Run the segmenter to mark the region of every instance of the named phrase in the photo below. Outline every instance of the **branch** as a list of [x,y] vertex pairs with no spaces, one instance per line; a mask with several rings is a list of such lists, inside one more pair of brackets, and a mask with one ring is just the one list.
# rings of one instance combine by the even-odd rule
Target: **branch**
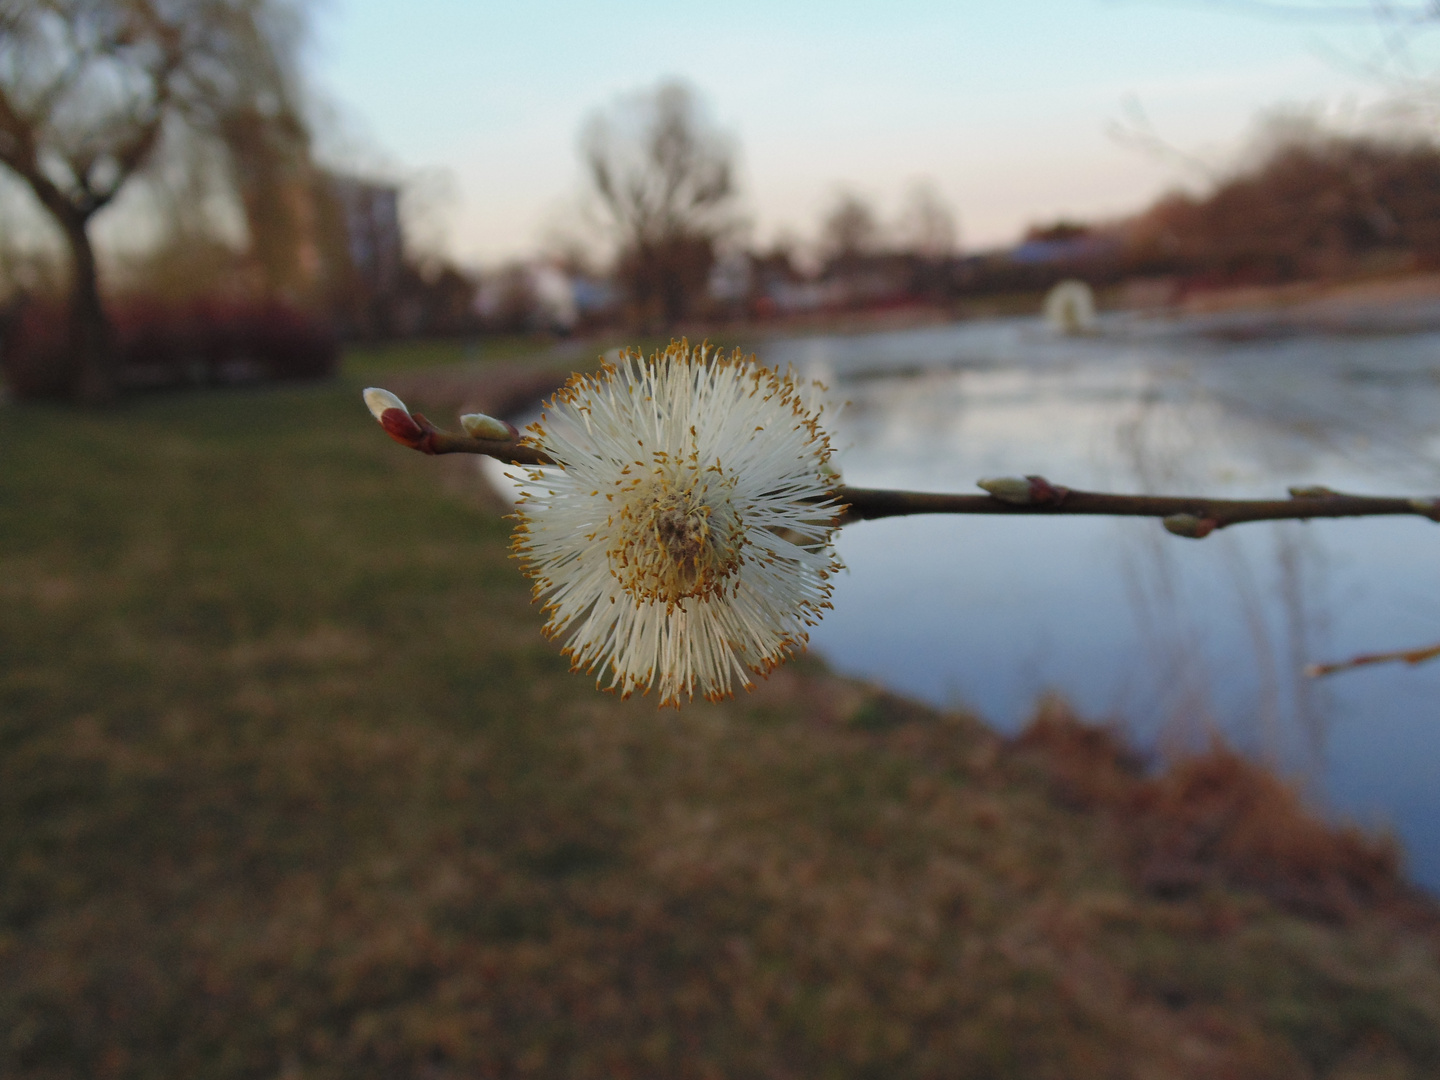
[[367,406],[389,436],[397,442],[428,455],[463,453],[489,456],[519,465],[554,465],[553,459],[522,438],[512,424],[478,413],[460,417],[467,434],[456,434],[436,428],[423,414],[412,412],[393,394],[378,387],[363,391]]
[[1318,2],[1287,3],[1276,0],[1219,0],[1221,6],[1262,15],[1305,22],[1335,22],[1339,23],[1372,22],[1412,25],[1419,25],[1436,20],[1437,10],[1431,2],[1394,5],[1380,3],[1330,4]]
[[[1291,487],[1288,500],[1239,500],[1181,496],[1130,495],[1072,490],[1036,476],[980,480],[985,495],[916,492],[836,486],[836,498],[845,505],[838,524],[900,516],[941,513],[1028,516],[1081,515],[1125,516],[1159,518],[1171,534],[1199,540],[1219,528],[1252,521],[1407,515],[1440,522],[1440,499],[1349,495],[1321,487]],[[412,413],[394,394],[376,387],[365,391],[366,404],[387,433],[398,442],[427,455],[462,453],[484,455],[520,465],[553,465],[553,460],[506,422],[476,412],[460,417],[465,434],[442,431],[420,413]]]
[[[71,37],[69,62],[40,92],[29,108],[21,109],[4,86],[0,86],[0,162],[26,182],[43,206],[66,228],[83,223],[112,200],[131,175],[141,166],[156,146],[173,93],[172,80],[185,58],[178,30],[163,21],[148,1],[127,6],[120,24],[101,27],[97,41],[83,43],[75,39],[72,13],[50,7]],[[144,40],[161,48],[159,63],[143,69],[154,91],[148,104],[135,103],[126,116],[113,117],[92,137],[82,141],[79,149],[67,154],[55,148],[73,178],[73,185],[50,179],[40,164],[40,138],[63,97],[74,88],[86,65],[117,57],[137,36],[131,21],[143,22]],[[107,182],[97,183],[94,172],[100,161],[112,163],[114,172]]]
[[841,522],[931,513],[1029,515],[1103,515],[1159,518],[1170,533],[1197,540],[1225,526],[1255,521],[1400,515],[1414,515],[1440,522],[1440,499],[1365,496],[1336,493],[1327,488],[1292,488],[1288,499],[1242,500],[1181,496],[1131,495],[1073,490],[1049,483],[1043,477],[997,478],[978,482],[988,495],[939,494],[843,487],[840,496],[849,506]]
[[84,194],[83,209],[87,217],[92,216],[111,202],[123,186],[154,148],[160,136],[165,114],[157,108],[138,130],[111,153],[110,157],[115,165],[115,172],[109,183],[98,189],[92,185],[90,174],[92,166],[76,174]]
[[46,176],[40,168],[33,124],[14,106],[4,87],[0,85],[0,165],[6,166],[27,184],[44,207],[63,225],[70,223],[77,214],[77,209],[72,201],[60,187]]
[[1319,677],[1374,664],[1393,662],[1403,662],[1414,665],[1440,657],[1440,644],[1417,649],[1358,655],[1346,660],[1324,664],[1313,664],[1306,667],[1305,674],[1312,677]]

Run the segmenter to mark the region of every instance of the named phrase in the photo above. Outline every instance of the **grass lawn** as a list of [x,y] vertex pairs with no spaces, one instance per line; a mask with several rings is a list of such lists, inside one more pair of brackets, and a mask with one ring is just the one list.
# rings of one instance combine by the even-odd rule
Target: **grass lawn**
[[[1040,736],[1006,745],[970,717],[938,714],[829,674],[816,659],[783,667],[753,696],[673,712],[600,694],[542,639],[527,585],[508,556],[508,528],[463,462],[428,460],[385,439],[360,402],[360,387],[461,357],[454,347],[420,346],[353,354],[343,377],[326,385],[142,396],[107,414],[16,403],[0,406],[0,1075],[9,1078],[539,1077],[1422,1078],[1440,1075],[1440,934],[1432,907],[1395,877],[1382,846],[1304,822],[1280,791],[1234,762],[1158,780],[1138,776],[1107,741],[1068,722],[1055,705]],[[1243,787],[1245,813],[1198,813],[1227,782]],[[523,342],[485,347],[475,364],[526,362]]]

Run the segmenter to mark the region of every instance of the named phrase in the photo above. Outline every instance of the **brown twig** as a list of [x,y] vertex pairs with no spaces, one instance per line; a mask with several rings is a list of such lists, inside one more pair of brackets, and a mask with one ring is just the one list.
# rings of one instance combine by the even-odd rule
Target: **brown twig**
[[490,456],[507,462],[524,465],[553,465],[553,460],[542,451],[522,439],[502,440],[480,439],[435,429],[422,414],[416,413],[414,417],[425,432],[424,444],[414,447],[426,453],[434,455],[462,453]]
[[1440,657],[1440,644],[1417,649],[1392,651],[1380,653],[1363,654],[1341,661],[1323,664],[1311,664],[1304,670],[1307,675],[1313,677],[1319,677],[1374,664],[1394,662],[1403,662],[1414,665]]
[[[1180,496],[1128,495],[1063,489],[1034,476],[1026,482],[1040,494],[1029,496],[939,494],[846,487],[840,488],[840,498],[849,505],[842,522],[931,513],[1027,515],[1098,515],[1160,518],[1172,533],[1198,539],[1219,528],[1250,521],[1400,515],[1416,515],[1440,522],[1440,500],[1350,495],[1322,489],[1293,489],[1292,498],[1273,500],[1238,500]],[[1018,481],[986,481],[987,487]]]
[[[1037,476],[999,478],[979,481],[986,494],[928,493],[836,485],[835,496],[843,506],[837,524],[921,514],[978,514],[1024,516],[1091,515],[1159,518],[1166,529],[1182,537],[1201,539],[1217,529],[1243,522],[1399,515],[1419,516],[1440,523],[1440,499],[1342,494],[1325,487],[1291,487],[1288,499],[1243,500],[1180,496],[1132,495],[1072,490]],[[479,414],[461,417],[468,431],[504,433],[504,438],[481,438],[439,430],[423,414],[410,412],[389,391],[366,391],[367,403],[386,432],[399,443],[430,455],[461,453],[484,455],[522,465],[552,465],[556,462],[507,424]],[[1317,677],[1379,663],[1404,662],[1413,665],[1440,657],[1439,644],[1418,649],[1359,655],[1344,661],[1308,666],[1305,674]]]
[[[917,492],[837,486],[836,497],[845,507],[838,524],[920,514],[1071,515],[1158,517],[1170,533],[1198,540],[1225,526],[1254,521],[1404,515],[1440,521],[1440,499],[1342,494],[1323,487],[1291,488],[1288,500],[1241,500],[1180,496],[1131,495],[1071,490],[1038,476],[980,480],[987,493],[978,495]],[[386,392],[381,392],[391,405],[381,402],[371,407],[385,431],[398,442],[429,455],[464,453],[490,456],[520,465],[552,465],[555,461],[504,423],[479,416],[485,424],[510,431],[509,437],[493,439],[442,431],[420,413],[412,413]],[[474,416],[464,418],[468,427]]]
[[367,400],[377,420],[388,435],[397,442],[428,455],[463,453],[488,456],[520,465],[554,465],[553,459],[521,437],[510,424],[484,418],[491,425],[510,432],[507,438],[479,438],[466,434],[448,432],[438,428],[419,412],[412,413],[387,391],[377,392],[391,403],[388,408],[383,400],[371,403],[369,397],[373,391],[367,391]]

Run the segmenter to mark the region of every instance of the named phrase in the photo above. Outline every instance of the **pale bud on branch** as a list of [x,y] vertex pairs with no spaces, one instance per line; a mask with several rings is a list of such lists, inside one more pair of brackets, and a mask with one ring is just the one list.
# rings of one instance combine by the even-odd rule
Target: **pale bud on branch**
[[998,500],[1015,505],[1028,505],[1033,501],[1029,481],[1019,477],[997,477],[978,480],[977,485]]
[[977,485],[998,500],[1013,505],[1034,506],[1061,503],[1069,493],[1067,488],[1052,484],[1042,476],[1030,475],[1025,477],[1008,477],[988,478],[977,481]]
[[1162,522],[1165,529],[1175,535],[1186,538],[1201,539],[1209,535],[1217,526],[1217,522],[1212,518],[1202,518],[1196,515],[1187,513],[1180,513],[1163,517]]
[[1430,498],[1412,498],[1408,500],[1410,507],[1418,512],[1433,518],[1440,517],[1440,499]]
[[508,422],[478,412],[461,415],[459,419],[462,426],[472,438],[497,441],[512,441],[519,438],[519,431]]

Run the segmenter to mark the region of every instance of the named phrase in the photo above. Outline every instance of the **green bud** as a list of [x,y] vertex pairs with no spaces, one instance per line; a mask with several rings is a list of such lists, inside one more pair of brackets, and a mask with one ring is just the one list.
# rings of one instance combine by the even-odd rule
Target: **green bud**
[[1186,512],[1165,517],[1161,522],[1166,530],[1177,536],[1194,539],[1201,539],[1207,536],[1216,528],[1218,523],[1213,518],[1202,518]]

